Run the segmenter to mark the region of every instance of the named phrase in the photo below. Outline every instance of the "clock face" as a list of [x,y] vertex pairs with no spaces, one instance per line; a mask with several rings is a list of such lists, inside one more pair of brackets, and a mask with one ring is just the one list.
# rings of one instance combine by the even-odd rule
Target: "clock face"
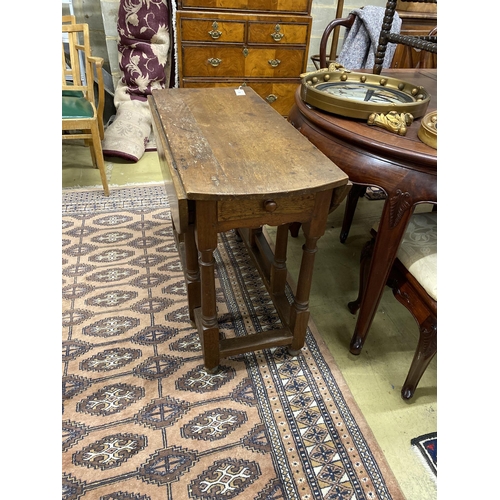
[[386,113],[394,111],[398,113],[410,113],[414,119],[424,116],[431,97],[424,88],[389,76],[355,72],[343,69],[335,69],[331,66],[328,70],[323,69],[302,75],[301,88],[301,97],[304,102],[320,110],[346,117],[360,119],[368,119],[372,113]]
[[329,82],[316,85],[316,89],[326,92],[340,98],[365,102],[384,104],[399,104],[403,103],[414,102],[415,100],[412,96],[404,93],[396,89],[382,87],[379,85],[374,85],[365,83],[347,82]]

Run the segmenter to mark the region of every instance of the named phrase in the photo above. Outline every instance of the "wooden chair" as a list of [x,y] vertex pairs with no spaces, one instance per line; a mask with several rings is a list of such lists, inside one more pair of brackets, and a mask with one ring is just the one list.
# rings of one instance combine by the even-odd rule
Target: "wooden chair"
[[[87,24],[76,24],[74,15],[62,16],[62,31],[63,35],[62,54],[62,140],[83,140],[90,148],[93,164],[99,171],[105,195],[109,197],[109,189],[106,177],[101,142],[104,136],[103,114],[104,108],[104,84],[102,70],[103,59],[99,57],[92,57],[90,48],[89,29]],[[95,84],[97,88],[97,96],[95,90]]]
[[[385,56],[388,43],[395,43],[414,48],[430,53],[437,54],[437,33],[432,32],[425,36],[409,36],[391,32],[394,15],[396,11],[397,0],[387,0],[384,20],[375,57],[375,64],[373,69],[373,73],[380,74],[382,70],[382,66]],[[428,3],[437,4],[437,0],[400,0],[401,2],[410,3]]]
[[[419,341],[407,376],[400,394],[405,401],[411,399],[424,372],[437,351],[437,210],[429,213],[414,214],[410,220],[403,240],[398,251],[397,257],[392,267],[387,283],[397,300],[408,309],[418,323],[420,331]],[[360,283],[358,298],[348,304],[348,308],[353,314],[359,309],[369,268],[377,230],[372,229],[372,239],[364,246],[361,256]]]
[[338,18],[331,21],[326,27],[324,31],[320,42],[319,63],[320,68],[327,68],[332,61],[333,63],[336,57],[337,40],[332,40],[332,42],[328,61],[327,58],[327,48],[332,31],[338,40],[339,30],[342,26],[347,29],[351,28],[357,16],[351,12],[347,18]]

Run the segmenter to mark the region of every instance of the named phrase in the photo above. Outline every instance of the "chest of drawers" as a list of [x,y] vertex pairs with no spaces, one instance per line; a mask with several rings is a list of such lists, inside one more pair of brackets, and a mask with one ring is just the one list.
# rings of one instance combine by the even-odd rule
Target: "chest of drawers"
[[293,104],[295,91],[300,81],[300,74],[306,71],[312,20],[310,14],[311,0],[180,0],[177,12],[177,31],[179,86],[188,88],[249,86],[281,114],[286,117]]

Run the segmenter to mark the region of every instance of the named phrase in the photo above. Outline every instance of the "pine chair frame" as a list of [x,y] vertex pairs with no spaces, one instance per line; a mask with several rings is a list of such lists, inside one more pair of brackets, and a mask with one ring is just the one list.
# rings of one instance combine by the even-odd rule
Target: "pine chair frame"
[[[84,23],[80,24],[75,23],[75,16],[62,16],[62,33],[66,36],[67,50],[65,50],[65,42],[62,43],[62,90],[63,98],[78,99],[86,99],[92,108],[92,116],[82,116],[74,117],[62,116],[62,140],[83,140],[90,148],[93,164],[99,171],[105,195],[109,197],[109,189],[106,176],[101,142],[104,136],[103,114],[104,108],[104,84],[102,70],[103,58],[93,57],[91,53],[89,31],[88,25]],[[97,95],[93,89],[97,82]]]

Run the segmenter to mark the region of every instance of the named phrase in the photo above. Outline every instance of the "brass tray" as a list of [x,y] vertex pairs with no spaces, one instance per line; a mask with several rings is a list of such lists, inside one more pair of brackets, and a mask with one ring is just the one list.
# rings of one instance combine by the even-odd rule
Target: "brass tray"
[[333,62],[330,67],[301,75],[301,97],[304,102],[319,109],[345,117],[367,119],[373,113],[387,113],[393,111],[400,113],[410,113],[415,119],[425,115],[431,96],[422,86],[416,86],[408,82],[395,78],[367,73],[352,72]]

